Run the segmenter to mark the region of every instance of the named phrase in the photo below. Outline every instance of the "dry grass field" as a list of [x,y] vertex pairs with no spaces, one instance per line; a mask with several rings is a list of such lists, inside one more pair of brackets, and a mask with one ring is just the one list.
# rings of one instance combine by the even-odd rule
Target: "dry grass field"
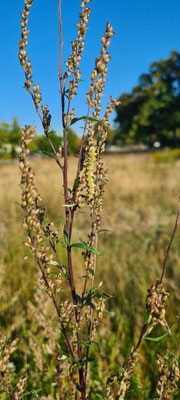
[[[129,350],[138,333],[144,314],[146,293],[154,279],[159,278],[162,263],[166,248],[175,222],[180,185],[180,162],[156,164],[150,154],[143,155],[103,156],[108,172],[108,182],[105,189],[103,227],[111,232],[101,232],[98,248],[105,254],[98,258],[97,281],[102,280],[105,290],[114,296],[107,305],[110,312],[109,322],[104,324],[99,333],[104,349],[101,368],[108,367],[113,372]],[[35,283],[36,269],[34,261],[30,258],[26,259],[28,252],[22,243],[25,237],[22,227],[23,212],[16,202],[20,202],[20,173],[16,162],[11,165],[0,165],[0,299],[1,305],[0,314],[1,330],[11,336],[17,335],[23,338],[25,334],[27,304],[31,299]],[[180,317],[179,313],[180,289],[180,229],[178,229],[168,261],[166,282],[170,297],[168,305],[168,319],[170,327],[175,324],[172,337],[152,345],[143,345],[141,352],[142,369],[137,370],[137,376],[142,386],[150,388],[152,396],[154,394],[157,371],[153,357],[157,352],[165,349],[169,342],[173,352],[177,343]],[[32,166],[36,174],[36,182],[43,199],[43,204],[46,208],[48,220],[54,220],[59,232],[63,227],[63,222],[58,220],[63,217],[64,210],[63,203],[61,174],[54,160],[43,159],[41,160],[32,160]],[[73,240],[84,239],[88,233],[86,210],[82,210],[76,218]],[[76,158],[71,157],[69,161],[69,187],[72,183],[75,171]],[[77,268],[76,278],[81,270],[81,259],[80,252],[76,251],[73,256]],[[138,398],[147,399],[154,398],[144,393]],[[37,378],[33,375],[33,386],[37,387]],[[136,395],[132,395],[126,399],[136,399]],[[162,333],[162,328],[157,331]]]

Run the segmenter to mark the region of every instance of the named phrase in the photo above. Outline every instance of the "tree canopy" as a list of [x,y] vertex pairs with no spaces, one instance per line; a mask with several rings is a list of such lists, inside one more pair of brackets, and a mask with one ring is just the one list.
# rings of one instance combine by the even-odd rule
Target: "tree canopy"
[[117,115],[115,120],[119,125],[114,140],[115,143],[123,144],[124,143],[142,143],[150,145],[157,141],[164,145],[175,146],[180,144],[180,54],[176,51],[171,51],[169,59],[160,59],[160,61],[152,63],[149,68],[149,72],[141,75],[139,79],[139,84],[132,89],[131,93],[123,93],[120,97],[121,104],[116,109]]

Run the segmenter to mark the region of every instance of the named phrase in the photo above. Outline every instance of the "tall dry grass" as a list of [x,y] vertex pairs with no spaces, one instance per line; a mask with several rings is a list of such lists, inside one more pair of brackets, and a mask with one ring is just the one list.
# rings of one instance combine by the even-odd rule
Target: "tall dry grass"
[[[127,155],[123,156],[104,156],[104,160],[109,172],[109,181],[105,194],[103,227],[111,232],[101,232],[99,247],[104,255],[98,259],[97,274],[97,281],[102,280],[104,290],[114,296],[105,306],[109,312],[99,332],[99,339],[102,344],[102,361],[94,367],[94,375],[97,366],[101,380],[105,379],[105,372],[107,368],[113,374],[126,355],[132,344],[137,338],[144,316],[144,306],[147,289],[160,273],[165,251],[172,231],[176,213],[180,176],[180,165],[179,160],[172,164],[161,164],[157,166],[150,155]],[[22,231],[22,210],[15,202],[20,202],[19,173],[18,164],[0,166],[0,230],[1,234],[0,243],[1,262],[0,273],[0,295],[1,305],[0,316],[2,331],[8,335],[14,337],[18,335],[22,342],[22,346],[17,365],[20,374],[22,367],[22,358],[27,352],[27,334],[34,331],[34,322],[30,323],[27,316],[28,302],[32,300],[36,283],[37,268],[32,260],[28,251],[21,245],[24,238]],[[155,356],[158,352],[162,353],[170,343],[172,351],[177,347],[180,316],[179,317],[180,285],[180,252],[179,248],[180,232],[177,231],[172,250],[169,255],[166,282],[170,297],[168,303],[168,319],[170,326],[174,325],[172,338],[167,337],[158,343],[145,343],[142,347],[140,355],[141,359],[141,367],[137,367],[136,374],[142,388],[150,389],[150,392],[140,392],[140,398],[149,399],[155,397],[155,387],[157,380],[157,367],[155,363]],[[57,163],[47,159],[32,161],[36,176],[36,181],[42,194],[49,218],[58,219],[62,217],[64,212],[62,190],[62,183],[59,179]],[[73,235],[74,240],[85,239],[86,229],[85,214],[79,211]],[[30,379],[31,387],[38,388],[38,374],[29,355],[27,370],[35,368]],[[73,255],[75,264],[81,275],[82,259],[78,251]],[[42,378],[42,384],[46,394],[50,393],[48,381]],[[70,171],[74,171],[75,158],[69,158]],[[56,220],[56,225],[60,232],[63,226],[63,221]],[[137,398],[135,393],[129,392],[127,399]],[[162,329],[157,328],[155,334],[162,334]],[[74,178],[73,174],[69,178],[71,184]],[[174,398],[179,399],[178,392]]]

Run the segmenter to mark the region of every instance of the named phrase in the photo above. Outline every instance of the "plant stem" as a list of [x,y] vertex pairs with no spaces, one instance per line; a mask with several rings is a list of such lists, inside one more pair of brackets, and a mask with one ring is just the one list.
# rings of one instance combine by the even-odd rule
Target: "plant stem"
[[160,277],[160,282],[162,282],[165,276],[167,260],[172,244],[174,239],[178,224],[180,211],[180,203],[179,201],[177,212],[176,219],[174,227],[169,244],[166,251],[163,265],[161,279]]
[[[68,188],[68,171],[67,148],[67,128],[65,118],[65,101],[63,81],[62,70],[62,49],[63,45],[62,30],[61,4],[61,0],[59,0],[58,7],[59,22],[60,34],[60,40],[59,63],[59,69],[58,71],[60,84],[61,100],[62,123],[63,129],[64,154],[63,182],[64,186],[64,193],[65,205],[69,203]],[[67,253],[69,276],[70,284],[73,302],[75,310],[75,318],[77,325],[79,321],[78,313],[78,304],[74,280],[72,264],[71,248],[67,245]],[[79,384],[80,382],[82,400],[85,400],[86,395],[85,394],[85,383],[84,379],[83,366],[79,370]],[[70,212],[68,207],[65,207],[66,224],[69,240],[71,235],[72,229],[72,224],[70,224]],[[78,361],[81,362],[82,360],[82,349],[81,342],[77,344]],[[81,336],[77,332],[77,341],[80,342],[81,340]]]
[[[44,282],[47,289],[50,294],[50,296],[55,308],[60,322],[62,331],[66,341],[67,347],[71,356],[74,362],[75,360],[75,359],[71,346],[68,336],[67,336],[64,324],[61,318],[61,316],[59,308],[57,304],[55,296],[51,289],[49,285],[48,280],[42,265],[40,260],[36,257],[36,253],[35,255],[35,259],[41,271]],[[29,235],[33,245],[35,248],[36,250],[36,244],[34,241],[32,236],[30,235]]]

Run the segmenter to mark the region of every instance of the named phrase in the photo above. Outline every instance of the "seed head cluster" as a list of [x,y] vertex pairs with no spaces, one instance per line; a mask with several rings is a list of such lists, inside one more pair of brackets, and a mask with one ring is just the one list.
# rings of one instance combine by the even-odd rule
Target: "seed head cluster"
[[150,326],[148,334],[151,331],[155,325],[160,324],[166,327],[167,327],[167,323],[165,319],[166,308],[166,304],[167,300],[169,294],[166,291],[164,287],[163,282],[159,281],[155,282],[148,291],[148,294],[146,300],[146,308],[149,315],[149,317],[148,321]]
[[1,335],[0,340],[0,376],[4,391],[6,391],[10,397],[11,399],[13,394],[15,400],[19,400],[20,396],[24,393],[26,388],[27,378],[25,377],[20,377],[20,378],[16,385],[15,390],[12,389],[11,378],[10,357],[11,355],[17,348],[18,339],[13,340],[12,342],[8,342],[6,337]]
[[[94,279],[98,241],[97,234],[101,225],[103,198],[107,172],[104,165],[102,157],[109,128],[109,118],[114,109],[119,103],[111,97],[101,121],[100,117],[103,93],[107,79],[108,63],[111,59],[108,51],[112,37],[115,33],[112,26],[107,22],[105,32],[101,39],[102,45],[100,55],[95,61],[95,66],[91,74],[91,81],[87,97],[88,111],[85,119],[84,130],[75,184],[72,190],[68,188],[67,132],[75,115],[75,110],[71,106],[71,102],[77,93],[78,85],[81,77],[80,64],[85,43],[85,37],[90,14],[89,4],[92,0],[82,0],[77,29],[77,37],[71,42],[72,51],[66,63],[67,71],[62,78],[62,61],[60,45],[60,64],[59,71],[62,106],[64,153],[61,147],[56,151],[49,135],[51,118],[47,105],[42,106],[42,97],[39,84],[34,84],[32,77],[32,64],[26,52],[29,32],[27,29],[29,12],[34,0],[24,0],[25,5],[21,18],[21,37],[19,45],[19,59],[25,73],[25,88],[31,95],[38,115],[41,121],[47,138],[55,155],[59,159],[64,156],[63,166],[59,161],[63,174],[66,226],[68,232],[64,231],[64,242],[67,252],[67,269],[61,261],[57,252],[56,246],[59,241],[57,232],[53,223],[44,224],[45,209],[41,205],[41,198],[36,187],[32,170],[29,161],[29,145],[33,137],[35,129],[31,126],[26,126],[22,131],[22,137],[21,150],[19,158],[21,172],[22,206],[25,215],[24,228],[27,232],[27,240],[25,244],[32,252],[41,272],[40,283],[44,283],[47,299],[52,301],[55,316],[59,320],[66,345],[66,352],[62,355],[63,348],[59,347],[61,357],[57,357],[56,341],[59,334],[59,328],[53,332],[47,323],[47,309],[49,305],[44,299],[44,294],[35,296],[35,305],[29,302],[28,307],[29,315],[33,316],[43,333],[44,340],[43,344],[45,352],[52,356],[57,375],[55,386],[58,385],[59,395],[54,393],[59,398],[78,398],[77,389],[81,391],[81,396],[83,400],[87,397],[91,386],[88,374],[89,347],[93,340],[103,316],[105,305],[105,299],[97,295],[98,301],[94,294],[98,287],[94,287]],[[129,357],[122,367],[120,377],[114,376],[107,380],[106,391],[106,399],[124,400],[131,381],[138,358],[137,352],[143,339],[149,334],[155,325],[160,324],[167,327],[167,323],[165,319],[166,305],[168,295],[161,279],[150,287],[146,300],[146,308],[148,315],[148,322],[144,324],[137,345],[131,349]],[[87,241],[84,245],[82,254],[84,258],[85,272],[81,297],[76,284],[76,279],[71,251],[72,228],[76,209],[88,205],[90,212],[90,230]],[[164,357],[158,356],[159,379],[157,392],[161,399],[172,400],[172,394],[176,389],[180,373],[175,357],[170,370],[167,353]],[[13,397],[11,395],[11,379],[9,365],[9,356],[16,348],[17,340],[8,345],[5,338],[0,338],[0,372],[5,390],[12,398],[16,400],[24,393],[27,379],[23,377],[19,379]],[[37,339],[30,334],[29,342],[37,367],[41,371],[44,367],[43,356]],[[67,280],[72,296],[72,300],[63,293],[63,300],[59,302],[59,296],[62,292],[62,283],[63,275]],[[40,398],[51,400],[51,395]],[[61,12],[59,12],[61,39]],[[54,261],[51,250],[58,261]],[[65,89],[68,80],[69,88]],[[67,109],[65,98],[68,98]],[[88,347],[83,349],[84,343]],[[50,247],[46,244],[48,240]]]
[[88,129],[88,138],[85,152],[84,171],[83,171],[87,189],[87,193],[86,200],[90,207],[95,210],[97,221],[97,225],[99,228],[101,221],[102,197],[103,197],[106,172],[100,156],[105,151],[105,143],[107,135],[108,119],[115,106],[118,104],[111,96],[111,101],[106,109],[105,114],[101,123],[95,122],[98,120],[101,109],[101,102],[106,81],[107,71],[107,65],[111,58],[107,50],[110,44],[111,38],[115,33],[111,25],[107,22],[105,34],[102,37],[102,48],[100,57],[95,59],[95,67],[91,75],[91,83],[89,91],[87,94],[87,99],[89,108],[93,107],[93,117],[95,121],[87,121]]
[[173,398],[173,393],[178,389],[177,384],[180,378],[180,372],[177,360],[173,359],[171,370],[169,367],[169,355],[168,350],[164,356],[159,355],[157,356],[157,360],[159,375],[157,391],[158,395],[165,400],[172,400]]
[[[43,243],[44,235],[42,224],[44,214],[44,210],[40,206],[41,198],[36,188],[34,181],[34,175],[30,166],[28,158],[29,154],[29,150],[28,146],[32,139],[34,134],[35,129],[31,126],[25,126],[25,129],[22,130],[22,136],[21,151],[19,157],[20,164],[20,168],[22,172],[21,184],[22,192],[22,206],[25,212],[24,228],[28,234],[28,239],[25,245],[30,248],[33,253],[36,260],[44,271],[48,274],[50,271],[50,265],[53,255],[49,253],[49,247]],[[48,229],[46,226],[46,230],[49,229],[48,232],[49,235],[53,236],[53,240],[57,238],[57,232],[53,232],[51,225]]]
[[48,107],[41,104],[42,100],[42,95],[39,89],[41,84],[33,84],[32,73],[32,67],[31,62],[26,52],[26,48],[28,44],[28,40],[29,30],[27,30],[28,20],[30,9],[33,3],[33,0],[25,0],[24,3],[25,4],[24,9],[22,14],[21,12],[21,36],[19,44],[19,59],[24,71],[26,80],[24,85],[26,90],[29,92],[33,100],[36,109],[38,113],[41,105],[42,113],[42,117],[39,115],[44,128],[47,135],[50,128],[51,116],[49,112]]
[[124,363],[123,367],[119,380],[119,386],[116,398],[116,400],[123,400],[125,397],[126,392],[130,385],[130,380],[134,372],[134,369],[136,364],[138,360],[138,356],[133,347],[131,350],[131,351],[130,355],[127,361],[127,363]]
[[72,48],[72,53],[69,57],[67,62],[66,63],[67,68],[66,77],[69,77],[73,72],[73,78],[69,83],[69,102],[73,99],[76,94],[78,86],[78,82],[81,77],[81,73],[79,67],[80,62],[82,57],[82,53],[84,49],[84,45],[85,41],[84,40],[87,29],[87,24],[89,20],[90,12],[90,8],[85,6],[92,0],[87,0],[85,1],[83,0],[81,4],[81,12],[79,15],[79,20],[77,24],[78,34],[76,39],[75,40],[71,42]]
[[26,52],[26,48],[28,44],[28,39],[29,31],[27,30],[28,20],[30,9],[33,3],[33,0],[25,0],[24,5],[25,3],[24,10],[21,14],[22,19],[21,22],[21,38],[19,44],[19,59],[25,73],[26,80],[25,83],[25,89],[29,92],[30,92],[33,98],[35,105],[37,109],[40,107],[41,103],[41,94],[39,90],[39,84],[37,85],[33,85],[33,89],[31,91],[31,87],[33,83],[32,76],[32,67],[31,62]]

